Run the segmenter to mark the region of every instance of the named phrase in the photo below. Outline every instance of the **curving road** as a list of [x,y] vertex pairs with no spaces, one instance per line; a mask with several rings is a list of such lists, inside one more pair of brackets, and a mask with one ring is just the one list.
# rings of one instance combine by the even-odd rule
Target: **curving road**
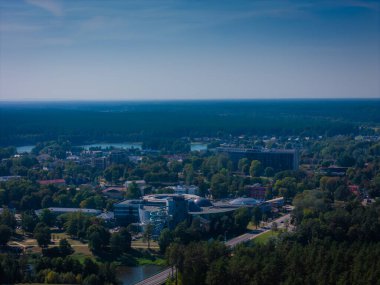
[[264,228],[259,228],[250,232],[244,234],[234,238],[226,242],[226,246],[233,247],[241,243],[243,243],[253,239],[271,230],[272,225],[275,221],[278,225],[278,228],[282,228],[286,225],[284,225],[285,220],[289,220],[290,222],[290,214],[287,214],[275,220],[266,227]]
[[[275,222],[278,224],[278,228],[283,228],[286,220],[290,220],[290,213],[275,220],[269,224],[269,227],[261,228],[257,228],[259,229],[244,234],[234,238],[226,242],[227,247],[234,247],[239,244],[246,242],[255,238],[269,231],[273,223]],[[161,285],[165,283],[168,278],[172,275],[172,269],[169,267],[161,272],[139,282],[134,285]],[[175,269],[174,272],[175,274]]]

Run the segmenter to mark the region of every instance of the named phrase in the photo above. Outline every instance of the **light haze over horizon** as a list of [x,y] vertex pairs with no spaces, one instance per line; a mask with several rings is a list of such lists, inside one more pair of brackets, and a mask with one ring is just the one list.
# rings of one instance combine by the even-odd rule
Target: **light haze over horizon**
[[373,0],[312,1],[298,0],[242,1],[200,1],[170,0],[96,1],[20,0],[10,1],[0,0],[0,100],[149,100],[204,99],[339,98],[380,98],[380,2]]

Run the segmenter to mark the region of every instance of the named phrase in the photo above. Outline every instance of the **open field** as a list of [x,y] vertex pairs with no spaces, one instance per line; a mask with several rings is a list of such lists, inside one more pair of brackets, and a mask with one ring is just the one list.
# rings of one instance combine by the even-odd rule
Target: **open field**
[[269,231],[264,233],[258,236],[254,239],[254,243],[259,244],[264,244],[268,242],[271,238],[276,238],[279,234],[279,232],[275,232],[271,230]]
[[[146,249],[148,248],[148,244],[142,240],[135,240],[137,241],[132,241],[132,248],[141,248]],[[150,241],[150,249],[159,249],[158,243],[155,241]]]

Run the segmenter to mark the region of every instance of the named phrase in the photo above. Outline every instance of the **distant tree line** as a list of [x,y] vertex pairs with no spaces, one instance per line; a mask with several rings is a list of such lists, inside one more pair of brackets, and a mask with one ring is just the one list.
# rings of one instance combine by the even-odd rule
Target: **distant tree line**
[[[0,108],[2,115],[0,145],[33,144],[38,142],[61,138],[70,140],[76,144],[92,141],[107,141],[111,142],[134,141],[146,141],[148,145],[153,143],[157,137],[178,138],[185,136],[197,137],[208,136],[224,136],[245,134],[268,135],[303,135],[307,136],[347,134],[358,133],[358,122],[371,123],[379,123],[380,119],[377,111],[380,107],[379,101],[341,101],[299,101],[277,102],[261,101],[233,102],[182,102],[155,105],[147,103],[136,106],[128,106],[127,102],[120,111],[120,106],[109,106],[105,113],[99,106],[90,104],[83,106],[74,106],[48,104],[42,109],[38,106],[10,106],[3,104]],[[372,131],[368,127],[367,132]]]

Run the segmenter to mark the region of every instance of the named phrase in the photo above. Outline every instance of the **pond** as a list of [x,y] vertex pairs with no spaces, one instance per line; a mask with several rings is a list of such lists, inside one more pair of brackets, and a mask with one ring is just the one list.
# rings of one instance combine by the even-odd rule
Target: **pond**
[[120,266],[117,270],[117,277],[120,282],[121,280],[121,284],[126,285],[132,285],[153,275],[165,269],[164,267],[156,265],[152,265],[148,264],[150,265],[145,265],[134,267]]

